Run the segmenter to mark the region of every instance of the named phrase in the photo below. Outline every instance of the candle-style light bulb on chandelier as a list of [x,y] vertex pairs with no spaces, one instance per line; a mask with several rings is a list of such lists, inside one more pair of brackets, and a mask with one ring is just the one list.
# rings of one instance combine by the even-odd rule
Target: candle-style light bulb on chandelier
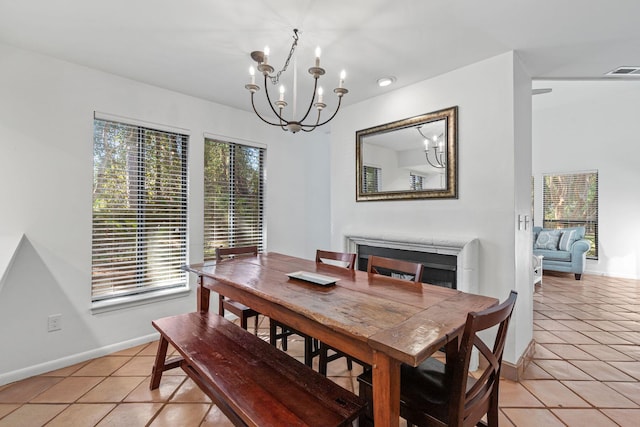
[[417,129],[420,135],[422,136],[424,144],[424,148],[426,159],[429,165],[435,168],[441,169],[446,167],[446,153],[444,141],[444,134],[436,135],[430,138],[421,131],[422,126],[418,126]]
[[[283,130],[295,133],[299,131],[311,132],[316,128],[330,122],[336,115],[341,105],[342,97],[349,91],[343,87],[346,74],[344,70],[340,74],[339,86],[333,90],[338,96],[338,104],[332,115],[327,119],[321,122],[321,115],[325,106],[323,88],[318,86],[318,78],[326,73],[320,66],[320,48],[316,48],[315,65],[308,70],[314,79],[313,92],[307,109],[299,120],[294,117],[290,120],[284,118],[284,111],[288,104],[285,100],[285,87],[280,85],[278,101],[272,102],[269,92],[268,79],[274,85],[278,85],[281,74],[286,71],[293,56],[299,39],[298,29],[294,29],[293,42],[288,56],[282,69],[274,75],[274,69],[268,62],[269,50],[266,46],[264,51],[255,51],[251,53],[251,58],[258,63],[256,68],[264,77],[264,85],[267,102],[277,118],[276,122],[268,120],[259,113],[255,106],[254,95],[261,89],[255,82],[255,69],[250,67],[250,83],[244,86],[251,94],[251,103],[254,111],[261,120],[269,125],[281,127]],[[297,89],[296,85],[297,81],[296,69],[294,72],[293,95],[293,107],[292,116],[296,114]],[[311,111],[314,107],[318,111],[314,121],[304,122],[309,118]]]

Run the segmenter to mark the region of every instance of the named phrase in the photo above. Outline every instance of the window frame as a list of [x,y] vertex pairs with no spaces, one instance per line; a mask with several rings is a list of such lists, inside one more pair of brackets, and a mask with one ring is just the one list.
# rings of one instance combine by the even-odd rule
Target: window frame
[[[187,272],[180,268],[187,263],[189,234],[188,207],[188,187],[190,135],[185,130],[102,113],[95,112],[93,123],[93,149],[94,191],[92,213],[91,306],[93,313],[116,309],[122,306],[145,304],[157,300],[162,300],[190,293]],[[107,124],[124,133],[131,131],[132,137],[126,136],[120,141],[109,141],[113,146],[127,157],[124,168],[126,172],[125,183],[117,177],[111,179],[135,197],[119,201],[126,206],[117,215],[113,212],[120,208],[115,204],[103,212],[96,205],[96,197],[115,198],[122,195],[115,190],[111,192],[99,192],[97,175],[104,170],[104,164],[98,164],[98,127]],[[111,252],[100,232],[113,232],[114,240],[118,240],[117,228],[129,230],[129,235],[135,234],[135,238],[122,239],[120,249]],[[123,273],[124,279],[107,278],[104,287],[96,271],[102,269],[113,274],[117,269],[117,252],[128,261]],[[171,219],[172,226],[155,231],[155,238],[149,231],[154,220],[150,215],[156,215],[155,222],[162,223],[165,218]],[[152,139],[158,147],[165,145],[176,150],[169,153],[165,152],[159,161],[159,152],[149,151]],[[156,167],[154,192],[145,186],[152,177],[144,171],[151,165]],[[157,188],[162,185],[176,185],[158,193]],[[148,262],[154,251],[159,253],[155,262]],[[114,222],[111,228],[102,226],[105,220]],[[123,289],[101,292],[101,287],[107,290],[109,286]],[[132,254],[126,257],[122,253],[133,247]],[[143,157],[150,153],[152,160]],[[99,260],[113,256],[113,260]],[[159,175],[165,182],[159,183]],[[99,141],[105,145],[106,138]],[[177,253],[179,260],[173,261]],[[167,199],[159,203],[160,198]],[[132,144],[129,148],[122,146]],[[131,218],[135,211],[135,219]]]
[[412,172],[410,172],[410,190],[413,191],[422,191],[424,188],[424,182],[426,179],[426,177],[422,175]]
[[[203,257],[205,261],[215,259],[215,246],[222,246],[229,247],[254,245],[258,247],[258,252],[263,252],[266,247],[267,234],[266,229],[266,191],[267,179],[266,175],[267,145],[249,141],[241,141],[222,136],[205,134],[203,162],[204,166],[203,205]],[[239,200],[241,195],[236,189],[237,181],[235,177],[239,165],[234,161],[242,158],[241,151],[248,155],[251,162],[257,153],[258,171],[256,175],[259,180],[256,191],[253,195],[256,199],[257,206],[250,206],[253,210],[245,218],[249,223],[253,222],[254,230],[257,224],[258,231],[247,233],[241,239],[239,235],[240,230],[237,226],[239,218],[236,214],[239,207]],[[208,144],[220,144],[228,147],[227,170],[229,180],[220,182],[214,181],[207,183],[208,165]],[[217,207],[209,203],[209,190],[209,185],[224,185],[225,183],[229,185],[228,191],[227,222],[226,226],[219,227],[221,222],[217,220],[210,224],[209,218],[213,216],[207,211],[216,211]],[[225,200],[218,200],[220,204],[224,206]],[[243,182],[249,189],[250,183]],[[248,193],[241,193],[249,198]],[[214,239],[209,237],[218,236]]]
[[[587,259],[597,260],[599,255],[598,247],[599,243],[599,174],[598,170],[590,170],[586,171],[553,173],[542,173],[542,224],[544,228],[562,228],[578,226],[586,227],[585,238],[591,241],[592,245],[590,250],[587,254]],[[586,201],[584,204],[590,203],[589,209],[595,209],[595,214],[589,215],[593,218],[547,218],[548,203],[552,203],[554,200],[548,200],[550,190],[548,190],[548,179],[552,179],[555,177],[584,177],[585,185],[588,180],[587,175],[594,175],[595,194],[590,202]],[[577,192],[576,188],[566,191]],[[585,194],[585,198],[590,197]]]
[[[376,193],[381,191],[382,185],[382,168],[378,166],[364,164],[362,172],[363,176],[362,180],[364,192],[369,193]],[[373,175],[374,181],[372,181],[370,186],[370,179],[367,178],[371,172]]]

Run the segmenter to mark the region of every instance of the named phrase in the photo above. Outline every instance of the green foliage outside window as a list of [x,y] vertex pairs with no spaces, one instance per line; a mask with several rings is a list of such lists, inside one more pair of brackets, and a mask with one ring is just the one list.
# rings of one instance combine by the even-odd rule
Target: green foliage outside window
[[204,245],[205,259],[215,259],[215,248],[256,245],[262,252],[264,244],[264,162],[265,150],[261,148],[211,139],[206,139],[204,155]]
[[370,166],[365,165],[363,168],[363,182],[364,192],[367,193],[379,192],[381,185],[381,168]]
[[180,268],[186,261],[187,207],[187,136],[117,122],[95,119],[94,124],[94,153],[92,263],[92,295],[94,301],[107,298],[144,292],[154,289],[187,285],[185,273]]
[[585,226],[586,230],[585,238],[591,241],[591,250],[586,254],[588,258],[597,259],[598,253],[598,172],[589,172],[585,173],[544,175],[543,202],[544,228],[563,228],[577,226]]

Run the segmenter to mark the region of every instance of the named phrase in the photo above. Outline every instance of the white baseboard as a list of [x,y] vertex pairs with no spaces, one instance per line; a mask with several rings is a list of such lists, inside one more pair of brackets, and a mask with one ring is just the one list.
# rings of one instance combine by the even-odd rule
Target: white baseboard
[[159,339],[159,333],[154,333],[148,335],[110,345],[71,355],[65,357],[5,373],[0,373],[0,386],[17,381],[69,366],[116,352],[151,342]]
[[603,271],[593,270],[586,267],[584,274],[613,278],[626,279],[636,280],[640,280],[640,277],[633,274],[621,273],[612,272],[608,271]]

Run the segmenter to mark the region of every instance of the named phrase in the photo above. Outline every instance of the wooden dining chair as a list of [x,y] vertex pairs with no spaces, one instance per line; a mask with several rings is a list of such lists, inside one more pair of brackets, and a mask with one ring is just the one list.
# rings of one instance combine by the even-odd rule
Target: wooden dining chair
[[[421,263],[417,263],[370,255],[368,262],[367,271],[374,274],[382,274],[420,283],[424,266]],[[323,343],[320,343],[319,356],[319,372],[325,376],[327,373],[327,366],[329,362],[346,357],[348,370],[352,370],[354,360],[366,370],[370,369],[368,365],[330,347]],[[329,350],[332,350],[333,354],[329,354]]]
[[316,250],[316,263],[324,263],[332,265],[339,266],[352,270],[355,268],[356,254],[352,253],[336,252],[324,250]]
[[[445,364],[431,357],[417,367],[401,364],[400,416],[407,421],[408,427],[417,426],[445,426],[463,427],[479,425],[494,427],[498,427],[498,399],[501,364],[509,322],[517,297],[517,292],[511,291],[510,295],[502,304],[480,312],[472,312],[468,314],[462,338],[456,356]],[[360,418],[359,427],[373,426],[372,416],[373,408],[371,372],[366,372],[358,377],[359,385],[359,394],[368,401],[367,413]],[[471,354],[475,347],[486,363],[481,362],[479,370],[475,372],[473,378],[469,373]],[[481,331],[498,326],[492,349],[476,334]],[[487,413],[487,424],[481,420]]]
[[[312,368],[313,358],[319,354],[321,345],[318,340],[291,328],[273,319],[270,319],[270,341],[272,345],[276,346],[278,340],[281,340],[282,350],[287,351],[287,338],[291,335],[295,334],[303,337],[305,341],[305,364]],[[324,263],[353,270],[355,266],[356,254],[350,253],[337,252],[322,250],[316,250],[316,263]]]
[[[258,331],[258,319],[259,313],[239,302],[228,298],[220,294],[219,295],[219,309],[218,314],[223,317],[226,310],[236,315],[240,320],[241,326],[244,330],[248,328],[248,319],[254,316],[254,334],[257,335]],[[227,258],[243,256],[257,256],[258,252],[257,246],[245,246],[241,247],[220,247],[216,248],[216,262],[220,262]]]
[[412,281],[417,283],[421,282],[424,267],[423,264],[414,262],[406,261],[372,255],[369,258],[367,268],[367,273],[379,274]]

